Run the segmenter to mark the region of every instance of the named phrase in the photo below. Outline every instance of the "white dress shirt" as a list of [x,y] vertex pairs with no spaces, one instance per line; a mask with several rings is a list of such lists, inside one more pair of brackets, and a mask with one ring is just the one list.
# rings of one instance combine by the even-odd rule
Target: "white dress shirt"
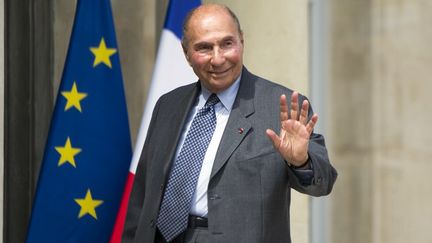
[[[216,127],[213,135],[205,155],[194,195],[192,200],[192,204],[190,212],[191,215],[206,217],[208,213],[207,194],[208,186],[213,165],[219,145],[229,117],[234,102],[239,88],[241,75],[229,88],[217,94],[220,101],[219,103],[215,105],[216,120]],[[204,106],[211,93],[202,86],[200,95],[198,97],[195,106],[190,111],[177,148],[175,159],[177,157],[182,147],[187,134],[190,128],[193,119],[198,110]]]

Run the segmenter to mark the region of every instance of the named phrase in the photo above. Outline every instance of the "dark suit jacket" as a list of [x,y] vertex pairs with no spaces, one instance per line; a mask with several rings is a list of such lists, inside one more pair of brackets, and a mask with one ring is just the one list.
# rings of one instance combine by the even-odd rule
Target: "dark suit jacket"
[[[273,147],[271,142],[264,132],[268,127],[277,132],[280,130],[279,105],[280,94],[286,94],[288,101],[293,91],[253,75],[244,68],[239,89],[215,159],[208,188],[208,229],[210,233],[209,242],[234,243],[242,242],[249,243],[260,242],[267,243],[290,242],[290,188],[310,195],[319,196],[329,194],[337,176],[335,169],[330,165],[323,137],[318,134],[312,134],[309,145],[309,155],[314,171],[313,179],[307,184],[301,183],[298,177]],[[145,143],[137,170],[128,210],[123,237],[123,242],[151,243],[154,239],[159,208],[178,142],[186,119],[200,91],[200,84],[198,82],[176,89],[161,97],[155,107]],[[244,128],[241,134],[238,128]]]

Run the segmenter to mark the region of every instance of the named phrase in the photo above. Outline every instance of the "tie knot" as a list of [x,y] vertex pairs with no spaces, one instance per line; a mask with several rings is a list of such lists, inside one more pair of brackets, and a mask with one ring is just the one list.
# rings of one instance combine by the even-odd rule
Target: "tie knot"
[[213,93],[208,99],[206,102],[205,107],[211,107],[215,105],[220,101],[216,94]]

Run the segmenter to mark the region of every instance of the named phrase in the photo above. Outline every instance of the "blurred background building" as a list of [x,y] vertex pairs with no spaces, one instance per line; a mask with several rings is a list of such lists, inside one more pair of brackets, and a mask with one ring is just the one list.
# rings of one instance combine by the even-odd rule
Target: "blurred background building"
[[[314,109],[320,116],[317,132],[325,134],[331,159],[339,174],[333,193],[325,198],[311,198],[296,193],[292,208],[293,243],[403,243],[407,242],[432,243],[432,187],[427,181],[432,168],[432,150],[428,148],[432,143],[432,134],[426,126],[432,123],[432,105],[428,104],[431,89],[432,52],[429,46],[432,42],[432,0],[240,0],[205,1],[226,4],[237,13],[245,34],[245,64],[252,72],[304,93],[311,99]],[[67,50],[76,2],[69,0],[5,0],[0,3],[0,93],[0,163],[2,199],[0,225],[3,229],[3,242],[23,242],[53,106]],[[132,139],[135,141],[150,81],[168,0],[112,0],[128,105]]]

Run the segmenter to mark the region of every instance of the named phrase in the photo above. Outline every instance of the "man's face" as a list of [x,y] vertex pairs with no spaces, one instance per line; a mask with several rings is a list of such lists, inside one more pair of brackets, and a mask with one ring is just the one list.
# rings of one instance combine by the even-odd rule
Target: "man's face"
[[186,40],[184,51],[187,60],[200,80],[203,86],[213,93],[218,93],[228,88],[239,76],[241,72],[243,63],[243,37],[229,13],[222,9],[218,8],[214,9],[201,9],[192,16],[188,24],[188,28],[185,34]]

